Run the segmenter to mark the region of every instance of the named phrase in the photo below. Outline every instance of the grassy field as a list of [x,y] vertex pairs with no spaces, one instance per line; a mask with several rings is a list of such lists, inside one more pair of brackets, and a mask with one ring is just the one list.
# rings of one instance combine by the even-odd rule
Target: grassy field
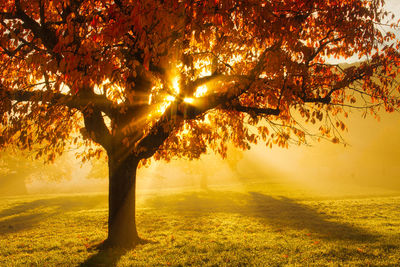
[[206,191],[191,190],[183,192],[172,191],[168,193],[148,194],[139,196],[137,213],[139,234],[149,242],[130,250],[115,250],[97,251],[94,245],[106,238],[107,196],[103,194],[75,195],[44,195],[0,198],[0,266],[188,266],[246,266],[250,265],[263,266],[400,266],[400,194],[365,196],[323,197],[278,184],[254,184],[242,189],[216,188]]

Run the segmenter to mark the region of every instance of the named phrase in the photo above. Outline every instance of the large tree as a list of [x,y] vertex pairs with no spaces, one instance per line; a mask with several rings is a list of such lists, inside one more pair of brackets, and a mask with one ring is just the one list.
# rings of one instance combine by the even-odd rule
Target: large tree
[[[345,128],[341,118],[348,115],[348,107],[364,108],[375,114],[380,108],[390,112],[398,108],[398,88],[392,85],[399,71],[398,43],[387,25],[390,18],[383,9],[383,0],[249,0],[243,1],[221,0],[96,0],[1,0],[0,8],[0,148],[13,144],[23,149],[30,149],[35,145],[38,156],[46,155],[50,161],[72,143],[88,145],[82,160],[101,154],[102,149],[107,153],[109,170],[109,211],[107,244],[113,246],[130,246],[140,241],[135,224],[135,184],[137,167],[150,159],[169,159],[173,157],[197,158],[209,149],[225,156],[228,142],[245,150],[258,141],[285,146],[292,140],[304,143],[307,132],[298,122],[310,122],[318,125],[319,135],[337,142],[341,140],[339,130]],[[348,65],[335,64],[335,59],[346,59],[355,55],[362,61],[358,64]],[[98,148],[91,146],[91,142],[98,144]]]

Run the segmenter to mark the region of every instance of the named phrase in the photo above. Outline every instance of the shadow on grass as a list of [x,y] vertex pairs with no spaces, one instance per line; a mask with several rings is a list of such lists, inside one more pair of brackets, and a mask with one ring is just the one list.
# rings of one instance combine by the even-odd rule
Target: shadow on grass
[[287,227],[299,230],[307,229],[309,232],[316,233],[322,238],[328,239],[349,240],[354,240],[361,241],[368,240],[373,241],[376,237],[376,236],[364,229],[343,221],[343,219],[338,217],[327,215],[312,208],[306,205],[299,203],[292,199],[283,197],[276,198],[255,192],[250,192],[251,200],[251,204],[254,210],[252,216],[261,218],[263,220],[267,223],[279,227]]
[[78,266],[80,267],[91,266],[116,266],[119,259],[128,252],[135,249],[138,245],[144,245],[150,243],[157,243],[149,240],[140,239],[139,243],[129,248],[111,248],[103,245],[106,243],[102,243],[94,247],[97,252],[91,256]]
[[30,229],[35,227],[40,222],[46,219],[57,216],[62,213],[76,211],[92,209],[99,206],[106,207],[107,196],[103,195],[97,195],[93,196],[67,196],[34,200],[27,199],[22,203],[17,204],[9,208],[0,211],[0,233],[11,233]]
[[79,265],[80,267],[93,266],[116,266],[116,265],[118,261],[122,256],[128,252],[128,250],[127,249],[117,248],[109,248],[105,249],[100,249],[94,254],[87,259],[82,263]]
[[282,229],[287,228],[297,230],[302,230],[317,234],[320,238],[327,239],[369,241],[373,240],[378,237],[362,228],[353,225],[347,222],[342,218],[328,215],[313,208],[289,198],[280,196],[275,197],[256,192],[243,193],[233,192],[222,192],[211,191],[207,192],[203,192],[185,193],[177,195],[167,196],[161,196],[148,199],[145,205],[156,209],[163,209],[176,212],[178,216],[181,214],[186,216],[189,215],[195,217],[205,216],[215,213],[233,213],[257,219],[263,224],[272,226],[277,229]]

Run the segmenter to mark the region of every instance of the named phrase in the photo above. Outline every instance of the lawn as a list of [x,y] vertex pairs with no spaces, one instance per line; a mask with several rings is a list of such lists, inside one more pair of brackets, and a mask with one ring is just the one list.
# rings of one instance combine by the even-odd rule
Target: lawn
[[192,190],[140,194],[138,202],[137,217],[139,234],[148,241],[131,250],[111,249],[99,252],[94,246],[105,239],[107,227],[107,198],[106,194],[44,195],[0,198],[0,266],[142,266],[249,266],[310,266],[400,266],[400,194],[382,195],[363,195],[323,197],[278,184],[253,184],[240,189],[223,187],[200,191]]

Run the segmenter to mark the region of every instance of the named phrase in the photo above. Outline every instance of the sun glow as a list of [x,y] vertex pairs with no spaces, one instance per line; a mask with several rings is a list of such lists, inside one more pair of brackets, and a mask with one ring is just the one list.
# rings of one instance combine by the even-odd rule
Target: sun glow
[[157,110],[160,114],[163,114],[166,110],[170,104],[170,102],[166,102],[166,103],[161,104]]
[[195,97],[199,97],[204,96],[207,92],[208,89],[206,85],[202,85],[204,86],[199,86],[196,90],[196,92],[194,94]]
[[175,95],[178,95],[180,92],[179,82],[180,80],[179,76],[175,76],[172,80],[172,84],[173,92]]
[[174,96],[170,95],[166,96],[165,100],[171,102],[175,101],[176,98]]
[[184,101],[186,103],[192,104],[194,102],[194,98],[191,98],[187,97],[189,98],[184,98],[183,102]]
[[[168,89],[165,90],[166,94],[162,102],[158,104],[155,112],[162,115],[172,102],[179,100],[183,102],[189,104],[194,104],[197,98],[201,97],[207,94],[209,88],[205,84],[201,86],[197,87],[193,95],[189,95],[186,97],[182,97],[181,87],[181,78],[179,75],[177,70],[171,72]],[[201,70],[197,75],[198,78],[211,75],[211,62],[210,58],[205,60],[200,60],[195,63],[195,68]],[[150,104],[152,100],[152,94],[149,99]]]
[[211,68],[211,64],[212,64],[210,59],[204,59],[196,62],[194,67],[198,70],[201,70],[198,76],[200,78],[211,75],[212,73]]

